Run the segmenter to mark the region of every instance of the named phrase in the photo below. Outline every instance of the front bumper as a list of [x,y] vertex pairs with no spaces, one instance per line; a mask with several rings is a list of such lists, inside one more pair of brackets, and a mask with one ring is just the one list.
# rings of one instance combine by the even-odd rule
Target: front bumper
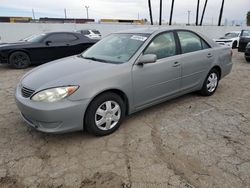
[[24,120],[32,127],[39,131],[47,133],[62,133],[83,130],[84,115],[88,104],[90,100],[71,101],[67,99],[62,100],[58,102],[52,103],[36,102],[29,99],[31,98],[25,98],[23,97],[19,88],[17,88],[15,95],[17,105],[19,109]]

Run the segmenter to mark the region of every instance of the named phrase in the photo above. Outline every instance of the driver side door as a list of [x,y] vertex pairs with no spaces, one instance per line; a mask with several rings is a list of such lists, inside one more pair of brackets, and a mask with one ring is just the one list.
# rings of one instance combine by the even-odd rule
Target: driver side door
[[178,60],[178,56],[176,56],[178,53],[177,42],[176,44],[175,36],[173,32],[165,32],[167,33],[162,33],[156,36],[145,49],[142,55],[149,54],[155,54],[157,57],[157,62],[140,65],[139,64],[133,66],[132,74],[134,90],[134,100],[135,108],[138,109],[146,107],[159,102],[169,96],[173,95],[179,91],[181,86],[181,66]]

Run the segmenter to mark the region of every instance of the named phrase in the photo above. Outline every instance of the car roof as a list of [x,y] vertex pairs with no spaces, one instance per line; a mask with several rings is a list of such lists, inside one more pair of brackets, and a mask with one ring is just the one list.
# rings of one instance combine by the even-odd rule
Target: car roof
[[77,32],[73,32],[65,31],[63,32],[47,32],[43,33],[48,35],[49,34],[79,34]]
[[164,29],[157,27],[143,27],[145,28],[140,28],[132,29],[124,30],[116,32],[114,33],[136,33],[134,34],[139,33],[137,34],[141,33],[146,34],[151,34],[157,31],[161,31],[159,30],[166,31],[171,29]]

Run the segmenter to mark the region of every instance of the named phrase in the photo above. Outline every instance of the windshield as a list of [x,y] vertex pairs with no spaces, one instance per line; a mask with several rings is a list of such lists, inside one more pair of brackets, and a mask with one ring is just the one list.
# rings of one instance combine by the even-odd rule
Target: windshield
[[226,33],[224,37],[227,38],[235,38],[239,36],[239,33],[227,33],[227,35]]
[[32,42],[39,42],[47,35],[43,33],[44,34],[38,34],[32,35],[23,39],[21,39],[21,41]]
[[82,54],[82,57],[88,59],[111,63],[124,63],[128,61],[136,52],[139,48],[147,39],[148,35],[146,34],[113,34],[106,37],[97,43]]

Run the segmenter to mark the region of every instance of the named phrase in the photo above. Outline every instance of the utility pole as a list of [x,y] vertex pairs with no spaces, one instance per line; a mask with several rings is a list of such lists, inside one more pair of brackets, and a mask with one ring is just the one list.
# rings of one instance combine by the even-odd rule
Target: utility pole
[[188,10],[188,25],[190,25],[190,16],[191,12],[192,11]]
[[64,10],[65,20],[67,17],[66,7]]
[[197,5],[196,18],[196,26],[198,26],[199,14],[199,10],[200,0],[197,1]]
[[224,6],[224,0],[222,0],[222,3],[220,13],[218,22],[218,26],[221,26],[222,14],[223,14]]
[[172,25],[172,19],[174,6],[174,0],[172,0],[171,10],[170,14],[169,25]]
[[35,21],[35,16],[34,9],[32,9],[33,20],[34,19]]
[[151,25],[153,25],[153,21],[152,12],[151,4],[151,0],[148,0],[148,5],[149,9],[150,19]]
[[162,25],[162,0],[160,0],[160,10],[159,21],[159,25]]
[[88,13],[89,6],[85,6],[87,15],[87,19],[89,19],[89,11]]

